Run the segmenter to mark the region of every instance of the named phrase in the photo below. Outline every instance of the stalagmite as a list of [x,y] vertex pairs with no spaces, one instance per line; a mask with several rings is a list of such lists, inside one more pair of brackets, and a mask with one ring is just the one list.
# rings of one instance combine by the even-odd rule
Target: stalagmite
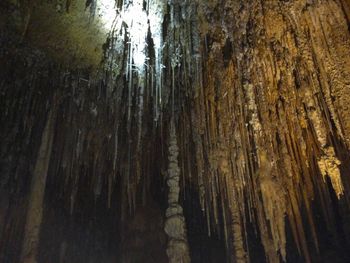
[[185,219],[183,215],[183,209],[179,203],[180,183],[179,185],[180,177],[180,168],[178,164],[178,156],[179,152],[174,121],[172,121],[170,127],[168,161],[169,160],[167,178],[167,184],[169,188],[168,199],[168,207],[166,211],[166,219],[165,221],[164,230],[168,236],[167,255],[170,263],[190,263],[189,249],[187,239],[186,226]]
[[55,131],[54,133],[55,122],[57,111],[57,98],[55,97],[47,118],[45,127],[42,136],[37,159],[33,173],[28,201],[27,213],[22,247],[21,256],[21,262],[26,263],[34,263],[38,262],[37,260],[40,237],[40,231],[43,218],[43,210],[45,190],[52,149],[53,142]]
[[232,198],[230,202],[231,202],[231,208],[230,206],[232,225],[231,230],[234,236],[233,239],[233,245],[235,252],[236,263],[243,263],[247,262],[247,258],[243,243],[244,242],[242,234],[242,229],[243,231],[240,215],[239,208],[237,202],[238,198]]
[[231,222],[230,223],[231,227],[230,229],[233,236],[233,242],[234,254],[235,262],[239,263],[243,263],[247,262],[246,252],[244,245],[244,240],[242,234],[243,232],[241,215],[236,191],[233,176],[230,169],[229,163],[227,159],[227,148],[223,144],[220,150],[219,156],[221,155],[219,162],[219,169],[220,175],[224,177],[226,182],[227,188],[227,196],[228,208]]

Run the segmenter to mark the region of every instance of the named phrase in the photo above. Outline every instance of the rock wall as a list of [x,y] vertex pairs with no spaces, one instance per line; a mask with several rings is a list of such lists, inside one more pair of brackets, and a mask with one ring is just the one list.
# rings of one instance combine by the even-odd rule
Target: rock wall
[[[248,240],[246,226],[249,221],[256,224],[269,263],[288,259],[286,252],[286,220],[290,225],[297,247],[307,262],[312,261],[310,251],[319,250],[318,239],[320,229],[315,224],[313,201],[320,202],[330,229],[334,223],[330,196],[334,193],[344,207],[348,205],[349,143],[348,112],[349,96],[349,54],[348,3],[337,1],[297,1],[220,1],[198,2],[199,28],[201,39],[201,52],[203,79],[198,86],[192,86],[193,96],[184,103],[181,120],[191,123],[183,123],[180,127],[190,127],[191,133],[184,136],[183,145],[192,144],[196,149],[196,157],[191,156],[190,146],[183,150],[182,156],[196,162],[196,167],[186,167],[197,176],[199,190],[203,197],[203,205],[214,225],[218,224],[217,213],[228,214],[225,225],[228,239],[231,235],[232,252],[238,261],[244,258],[244,252],[250,249],[242,239]],[[223,209],[218,211],[220,201]]]

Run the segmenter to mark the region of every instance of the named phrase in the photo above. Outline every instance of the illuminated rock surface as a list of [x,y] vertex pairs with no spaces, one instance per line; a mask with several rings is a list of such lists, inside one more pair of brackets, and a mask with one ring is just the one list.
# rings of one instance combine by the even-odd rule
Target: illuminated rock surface
[[149,262],[350,262],[350,212],[349,208],[350,174],[350,3],[345,0],[238,1],[118,0],[64,0],[2,0],[0,7],[0,262],[8,263]]

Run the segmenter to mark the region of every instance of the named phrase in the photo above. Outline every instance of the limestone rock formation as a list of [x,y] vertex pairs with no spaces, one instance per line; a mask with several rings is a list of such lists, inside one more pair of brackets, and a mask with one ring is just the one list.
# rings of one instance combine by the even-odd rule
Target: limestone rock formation
[[169,262],[174,263],[178,262],[181,263],[189,263],[190,261],[189,249],[187,240],[186,225],[185,220],[183,214],[183,210],[179,203],[179,195],[180,189],[179,185],[180,177],[180,169],[178,163],[179,146],[178,148],[174,121],[173,120],[170,127],[169,150],[169,164],[167,178],[167,184],[169,188],[168,199],[168,204],[169,206],[166,211],[166,218],[164,228],[165,233],[167,234],[169,239],[168,242],[167,253],[169,258]]
[[[349,199],[350,175],[350,3],[346,0],[292,0],[288,1],[254,0],[185,0],[118,0],[110,2],[106,0],[72,1],[26,1],[4,0],[0,6],[0,58],[0,262],[45,262],[129,262],[141,258],[146,262],[300,262],[349,262],[350,218]],[[137,252],[128,251],[129,244]]]

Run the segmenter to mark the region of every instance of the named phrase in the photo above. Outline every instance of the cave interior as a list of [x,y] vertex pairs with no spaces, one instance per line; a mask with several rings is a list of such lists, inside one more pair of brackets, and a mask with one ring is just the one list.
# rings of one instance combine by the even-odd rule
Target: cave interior
[[0,0],[0,263],[7,263],[246,263],[312,262],[327,263],[350,263],[350,0],[344,0],[112,0]]

